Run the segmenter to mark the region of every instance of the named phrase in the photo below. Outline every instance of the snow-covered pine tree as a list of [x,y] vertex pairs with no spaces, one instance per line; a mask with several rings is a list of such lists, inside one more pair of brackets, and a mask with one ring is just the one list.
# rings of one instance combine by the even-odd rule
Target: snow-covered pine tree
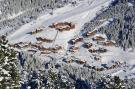
[[13,49],[8,48],[7,43],[9,41],[7,41],[5,36],[1,36],[0,39],[0,89],[18,89],[19,87],[19,77],[17,68],[16,53]]
[[104,80],[104,87],[103,85],[102,89],[126,89],[124,83],[125,82],[118,77],[119,76],[113,76],[115,77],[108,76],[110,77],[106,77],[102,80]]

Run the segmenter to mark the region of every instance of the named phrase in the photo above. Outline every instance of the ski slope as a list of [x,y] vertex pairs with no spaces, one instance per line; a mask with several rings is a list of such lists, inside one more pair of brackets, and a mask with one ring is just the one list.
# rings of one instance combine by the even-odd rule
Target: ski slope
[[[87,0],[80,2],[79,5],[78,5],[74,7],[70,5],[66,6],[68,7],[59,8],[62,10],[57,9],[59,10],[54,11],[54,15],[50,15],[49,13],[38,18],[37,19],[37,20],[27,24],[23,26],[19,29],[9,36],[8,35],[9,40],[13,42],[17,37],[18,40],[18,38],[23,36],[27,33],[34,29],[35,28],[42,26],[46,27],[54,22],[65,21],[70,21],[75,23],[78,25],[75,27],[79,28],[81,27],[80,24],[82,25],[86,22],[90,20],[94,17],[95,17],[97,12],[104,6],[107,6],[110,2],[112,0],[102,0],[102,2],[100,2],[97,0],[89,0],[93,3],[89,4],[88,5]],[[79,30],[78,28],[77,30]]]

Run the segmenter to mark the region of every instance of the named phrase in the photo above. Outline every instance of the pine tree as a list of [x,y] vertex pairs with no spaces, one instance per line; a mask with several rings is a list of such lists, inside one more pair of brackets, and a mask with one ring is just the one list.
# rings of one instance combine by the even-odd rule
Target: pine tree
[[16,56],[16,52],[12,49],[8,48],[7,43],[9,41],[7,41],[5,36],[1,36],[3,37],[0,37],[0,89],[18,89],[19,85],[19,76],[17,68]]
[[103,80],[105,80],[104,83],[105,87],[104,85],[103,89],[126,89],[124,83],[125,82],[118,77],[119,76],[115,76],[112,78],[113,77],[108,77]]

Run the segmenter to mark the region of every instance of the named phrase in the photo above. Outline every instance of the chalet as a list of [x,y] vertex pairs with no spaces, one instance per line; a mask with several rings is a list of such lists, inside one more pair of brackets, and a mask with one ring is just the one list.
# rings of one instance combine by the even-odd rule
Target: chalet
[[62,49],[62,46],[56,46],[56,47],[51,49],[52,51],[52,52],[56,53],[58,51]]
[[78,47],[73,46],[69,48],[69,51],[72,52],[78,52],[76,51],[80,48]]
[[79,38],[72,39],[68,42],[73,45],[74,44],[76,44],[78,42],[82,42],[83,40],[83,38],[77,37]]
[[79,64],[86,64],[86,61],[78,60],[76,60],[76,63]]
[[83,66],[84,67],[86,67],[92,69],[92,66],[89,65],[85,63]]
[[107,49],[103,48],[93,49],[95,48],[87,50],[92,53],[98,53],[96,52],[102,53],[107,52]]
[[39,33],[43,31],[43,29],[39,28],[41,29],[36,29],[36,30],[31,32],[32,35]]
[[103,69],[105,68],[96,68],[96,71],[100,72],[105,70]]
[[113,69],[117,67],[118,66],[114,64],[107,69]]
[[58,22],[54,23],[48,27],[53,28],[57,29],[55,30],[64,31],[68,31],[75,28],[75,25],[71,23],[65,22],[61,23],[63,22],[59,23]]
[[38,42],[39,41],[50,43],[54,41],[46,38],[38,37],[36,38]]
[[99,52],[95,49],[89,49],[88,51],[92,53],[94,53]]
[[73,61],[73,60],[69,58],[70,59],[65,59],[64,57],[63,61],[67,63],[72,63]]
[[98,30],[93,30],[95,31],[88,32],[84,35],[87,37],[90,37],[95,35],[97,31]]
[[60,25],[60,24],[56,22],[49,26],[50,28],[54,28],[59,25]]
[[39,51],[40,50],[45,52],[45,51],[49,52],[47,51],[55,53],[63,48],[61,46],[57,46],[53,48],[49,47],[49,48],[40,47]]
[[118,65],[122,65],[122,63],[118,61],[116,61],[115,64]]
[[114,46],[116,44],[112,41],[109,40],[105,42],[102,44],[105,46]]
[[73,61],[71,59],[69,60],[65,61],[68,63],[72,63]]
[[23,45],[23,48],[26,48],[31,47],[31,44],[27,44]]
[[88,49],[92,47],[93,44],[91,43],[85,43],[83,46]]
[[97,36],[91,39],[94,41],[105,41],[105,38],[101,36]]
[[100,48],[99,47],[98,52],[102,53],[107,52],[107,49],[103,48]]
[[40,45],[32,44],[31,45],[32,48],[36,48],[40,49],[42,47]]
[[70,29],[74,29],[75,28],[75,24],[71,23],[69,23]]

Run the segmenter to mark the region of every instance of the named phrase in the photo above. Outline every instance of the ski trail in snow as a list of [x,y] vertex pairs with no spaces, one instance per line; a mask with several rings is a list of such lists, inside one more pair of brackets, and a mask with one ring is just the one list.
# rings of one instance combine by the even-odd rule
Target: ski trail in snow
[[34,28],[35,25],[35,27],[38,26],[42,25],[46,27],[47,26],[53,23],[53,22],[62,21],[65,19],[67,19],[73,17],[77,17],[75,16],[83,13],[84,13],[88,11],[92,11],[94,8],[98,8],[102,6],[103,5],[109,1],[107,0],[105,0],[99,3],[97,3],[93,5],[93,2],[92,5],[88,5],[87,3],[83,3],[80,5],[76,7],[71,10],[56,16],[52,16],[51,18],[47,19],[46,20],[46,15],[44,16],[45,20],[37,21],[34,22],[36,23],[32,22],[27,24],[23,26],[12,34],[13,35],[8,36],[9,40],[12,40],[20,37],[25,35],[27,33],[33,30],[31,29]]

